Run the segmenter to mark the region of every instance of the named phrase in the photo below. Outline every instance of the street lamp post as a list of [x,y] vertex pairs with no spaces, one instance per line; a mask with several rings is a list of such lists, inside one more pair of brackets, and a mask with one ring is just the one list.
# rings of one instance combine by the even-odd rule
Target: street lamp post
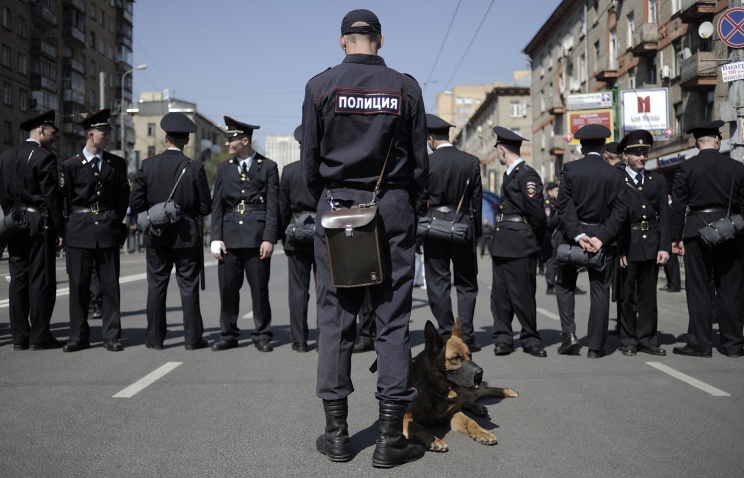
[[142,64],[135,67],[124,72],[122,76],[121,92],[120,113],[120,129],[121,149],[125,159],[128,161],[128,157],[126,145],[126,133],[124,117],[125,113],[124,101],[125,81],[126,76],[131,73],[135,70],[144,70],[149,66],[146,64]]

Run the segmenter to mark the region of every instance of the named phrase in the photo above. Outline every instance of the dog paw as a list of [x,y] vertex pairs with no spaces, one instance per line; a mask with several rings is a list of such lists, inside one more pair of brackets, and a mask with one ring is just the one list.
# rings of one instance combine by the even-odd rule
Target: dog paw
[[476,415],[482,417],[488,416],[488,410],[484,405],[478,404],[474,404],[470,407],[470,411]]
[[484,431],[473,438],[479,443],[485,445],[495,445],[498,443],[496,437],[492,434],[488,432]]
[[515,398],[519,397],[519,393],[516,391],[512,389],[508,388],[504,388],[503,390],[505,399],[506,398]]
[[436,438],[432,443],[429,448],[429,451],[438,452],[447,452],[448,450],[448,446],[445,442],[440,439]]

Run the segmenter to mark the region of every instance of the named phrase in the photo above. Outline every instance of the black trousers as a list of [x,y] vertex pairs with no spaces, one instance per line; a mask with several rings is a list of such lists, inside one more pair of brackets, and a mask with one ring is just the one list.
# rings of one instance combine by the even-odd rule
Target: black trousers
[[118,339],[121,335],[120,290],[119,284],[120,268],[120,255],[118,247],[89,249],[83,248],[67,247],[67,254],[70,288],[69,310],[70,314],[70,332],[69,341],[80,341],[86,343],[90,343],[90,329],[88,321],[88,309],[91,298],[91,286],[94,271],[97,271],[100,292],[102,297],[102,309],[103,313],[102,328],[102,340]]
[[21,233],[8,240],[9,268],[11,279],[9,290],[9,313],[14,345],[42,344],[54,338],[50,331],[50,322],[56,299],[56,269],[51,271],[52,282],[48,280],[44,254],[50,254],[50,264],[55,265],[54,246],[45,247],[43,238],[31,237],[26,233]]
[[537,329],[536,316],[536,271],[538,256],[536,254],[523,258],[510,258],[492,257],[492,271],[491,310],[494,321],[492,337],[495,344],[513,345],[512,321],[515,313],[522,328],[520,335],[520,342],[524,348],[528,348],[542,345],[541,337]]
[[149,344],[161,345],[165,339],[167,326],[166,317],[166,305],[167,291],[171,273],[174,265],[176,269],[176,278],[180,292],[183,315],[184,339],[187,345],[197,344],[203,337],[203,324],[199,300],[200,256],[203,252],[201,246],[197,247],[178,249],[160,246],[146,247],[148,289],[147,302],[147,320],[146,339]]
[[314,255],[313,251],[284,251],[288,261],[288,292],[290,323],[290,341],[294,343],[307,342],[308,338],[308,311],[310,278],[316,271]]
[[[590,284],[590,308],[587,338],[589,349],[598,351],[603,350],[608,334],[610,291],[610,287],[612,280],[612,272],[616,264],[616,258],[614,250],[605,249],[607,261],[605,269],[601,272],[588,267],[588,272]],[[578,273],[577,267],[567,264],[559,264],[558,274],[555,286],[557,303],[561,322],[561,328],[564,335],[571,333],[575,334],[576,329],[574,312],[575,308],[575,290]]]
[[711,277],[715,288],[716,308],[721,345],[726,353],[734,353],[740,351],[744,345],[742,334],[744,319],[742,315],[742,276],[744,272],[744,264],[742,258],[742,242],[744,238],[740,236],[711,250],[702,245],[700,239],[688,237],[685,241],[686,292],[689,314],[687,339],[689,346],[697,351],[712,352],[712,320],[711,315],[714,293],[711,287]]
[[269,285],[271,258],[261,259],[259,253],[259,248],[242,248],[240,249],[229,249],[218,265],[218,273],[221,303],[220,317],[221,333],[223,339],[240,338],[240,331],[238,324],[240,297],[240,290],[243,284],[244,276],[248,283],[251,295],[253,318],[255,329],[251,335],[254,342],[261,340],[271,340],[273,335],[270,329],[272,315],[269,299]]
[[364,301],[358,315],[357,328],[357,336],[356,341],[367,341],[370,343],[374,343],[375,333],[374,329],[375,321],[375,314],[370,305],[369,290],[366,290]]
[[665,265],[664,264],[664,269],[669,290],[680,290],[681,286],[681,277],[679,261],[679,256],[675,254],[671,254],[669,259]]
[[478,288],[475,264],[476,259],[472,244],[460,244],[428,239],[424,241],[424,260],[427,294],[431,310],[438,323],[438,331],[441,335],[450,333],[454,325],[455,317],[452,310],[451,289],[453,282],[457,293],[457,315],[461,318],[462,328],[462,338],[465,343],[474,343],[474,314]]
[[659,267],[654,259],[646,261],[634,262],[629,261],[623,276],[623,290],[624,294],[621,304],[622,312],[618,318],[619,324],[619,340],[622,345],[637,345],[650,346],[657,345],[657,329],[658,319],[657,296],[657,286]]
[[[318,359],[316,392],[318,397],[327,400],[341,399],[352,393],[354,389],[351,377],[351,358],[356,335],[356,319],[365,297],[365,289],[369,290],[370,306],[375,311],[376,335],[374,344],[377,355],[377,391],[375,395],[378,400],[407,403],[415,399],[416,393],[412,386],[410,374],[411,359],[409,329],[412,301],[415,238],[414,233],[414,212],[407,190],[384,190],[378,200],[379,224],[387,247],[383,247],[382,256],[387,275],[381,284],[369,287],[339,288],[331,286],[328,258],[325,241],[324,228],[316,226],[315,241],[315,253],[317,269]],[[338,193],[343,194],[344,206],[369,202],[371,192],[345,189]],[[318,204],[318,219],[315,225],[321,225],[322,213],[330,209],[325,199]]]
[[546,259],[545,264],[545,275],[546,285],[549,287],[554,287],[555,285],[558,267],[559,265],[557,259],[557,253],[554,249],[549,258]]

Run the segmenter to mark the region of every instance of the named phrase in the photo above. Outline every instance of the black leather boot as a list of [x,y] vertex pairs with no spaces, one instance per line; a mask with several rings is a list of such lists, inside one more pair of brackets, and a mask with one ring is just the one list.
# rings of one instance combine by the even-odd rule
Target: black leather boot
[[419,459],[424,455],[424,448],[418,444],[410,443],[403,434],[403,420],[406,408],[406,404],[379,401],[379,434],[373,456],[373,467],[390,468]]
[[336,400],[322,400],[326,418],[326,424],[325,433],[319,436],[316,441],[316,447],[319,452],[325,455],[333,462],[344,462],[349,461],[351,457],[350,450],[350,440],[348,432],[347,418],[348,414],[348,405],[347,398]]

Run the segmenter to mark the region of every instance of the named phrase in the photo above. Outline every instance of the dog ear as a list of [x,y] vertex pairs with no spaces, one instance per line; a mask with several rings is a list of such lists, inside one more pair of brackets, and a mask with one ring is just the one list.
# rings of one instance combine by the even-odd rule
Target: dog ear
[[462,339],[462,331],[461,320],[459,316],[455,319],[455,323],[452,330],[452,336]]
[[442,338],[438,333],[436,328],[431,321],[427,320],[425,327],[425,350],[429,352],[433,355],[437,355],[441,350],[444,342]]

